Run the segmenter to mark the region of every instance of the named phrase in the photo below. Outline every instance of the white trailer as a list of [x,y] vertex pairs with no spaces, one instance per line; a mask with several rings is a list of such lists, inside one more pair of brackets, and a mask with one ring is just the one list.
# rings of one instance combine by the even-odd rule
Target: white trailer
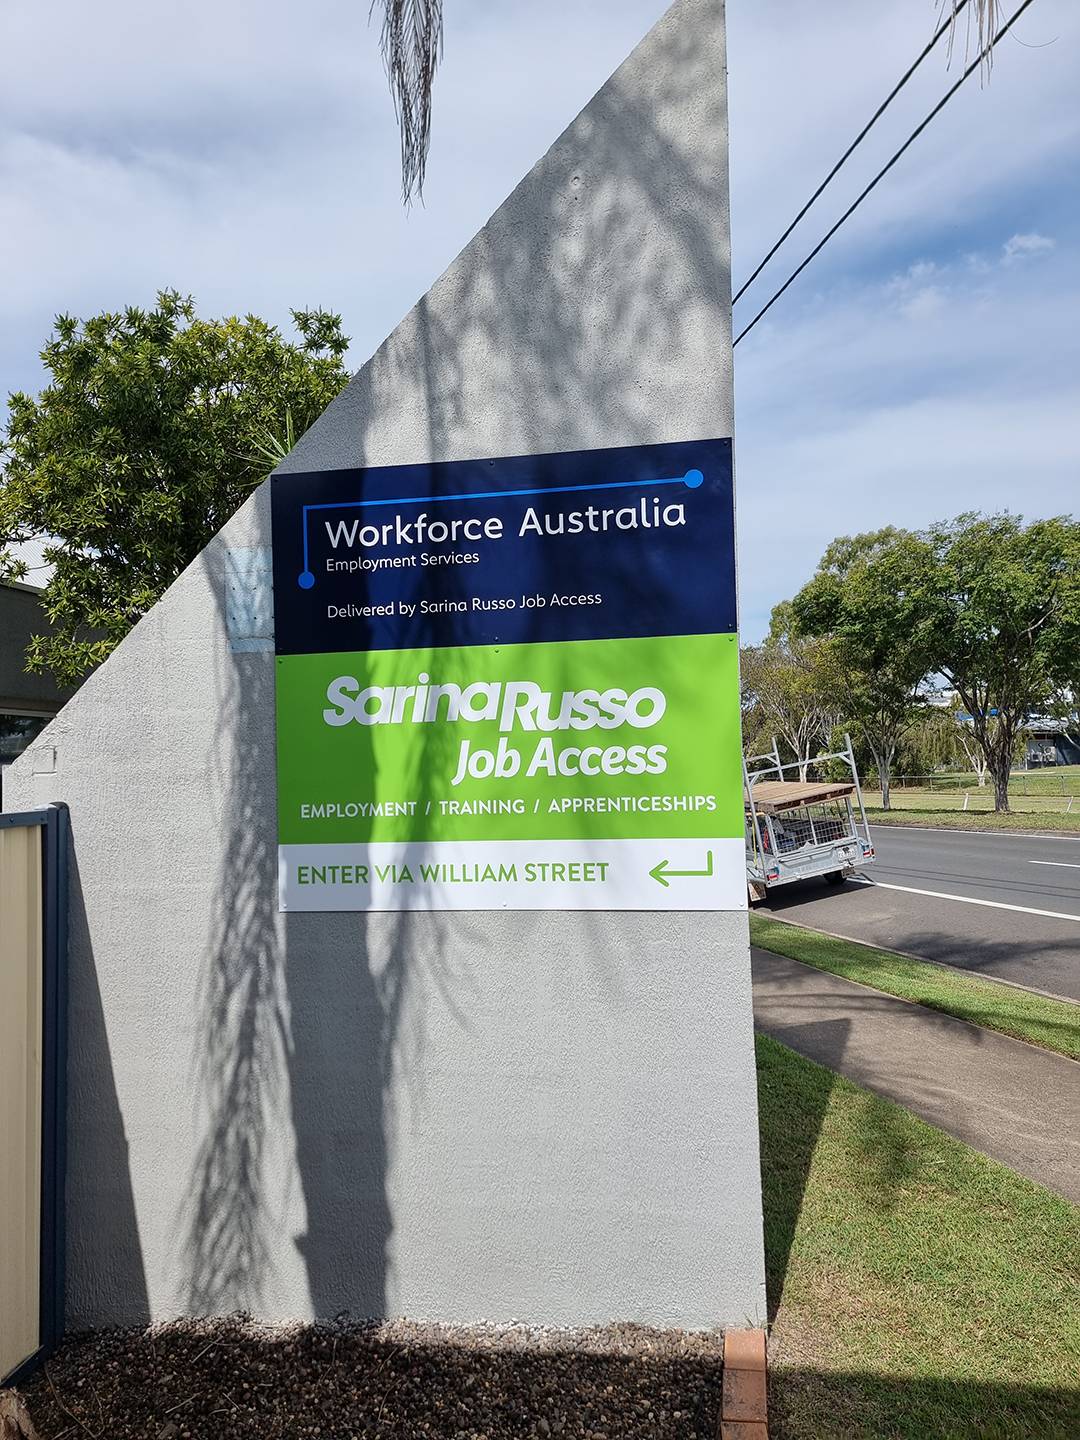
[[846,749],[813,759],[817,768],[831,762],[843,762],[852,778],[835,781],[813,781],[785,778],[785,772],[801,770],[798,762],[782,764],[775,739],[770,753],[743,758],[744,778],[747,879],[750,902],[764,899],[769,890],[792,881],[821,876],[829,884],[841,884],[854,870],[874,861],[874,851],[850,738],[845,734]]

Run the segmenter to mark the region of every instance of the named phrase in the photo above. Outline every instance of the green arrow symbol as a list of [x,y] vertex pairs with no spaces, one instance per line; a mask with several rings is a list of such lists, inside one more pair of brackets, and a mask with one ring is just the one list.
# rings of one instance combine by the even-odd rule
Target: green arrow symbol
[[649,872],[650,876],[667,889],[669,883],[668,876],[683,877],[698,877],[707,878],[713,876],[713,853],[710,849],[706,854],[706,868],[702,870],[677,870],[669,868],[669,863],[666,859],[662,860]]

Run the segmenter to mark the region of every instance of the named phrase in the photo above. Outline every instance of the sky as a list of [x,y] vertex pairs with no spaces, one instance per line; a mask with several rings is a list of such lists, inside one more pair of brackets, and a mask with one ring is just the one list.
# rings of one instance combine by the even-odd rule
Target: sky
[[[151,301],[161,286],[193,294],[203,315],[255,312],[289,329],[289,309],[321,306],[342,312],[354,369],[362,364],[662,13],[662,0],[446,0],[445,59],[436,84],[434,130],[424,205],[401,207],[396,129],[366,0],[51,0],[5,0],[0,12],[0,276],[0,396],[44,383],[38,355],[57,312],[85,315]],[[988,85],[973,77],[812,265],[736,350],[736,453],[743,639],[760,639],[773,606],[805,582],[832,537],[892,524],[916,527],[972,509],[1046,516],[1080,508],[1080,11],[1074,0],[1036,0],[1000,46]],[[933,32],[937,0],[728,1],[734,286],[739,286]],[[941,45],[736,309],[736,329],[745,325],[960,73]]]

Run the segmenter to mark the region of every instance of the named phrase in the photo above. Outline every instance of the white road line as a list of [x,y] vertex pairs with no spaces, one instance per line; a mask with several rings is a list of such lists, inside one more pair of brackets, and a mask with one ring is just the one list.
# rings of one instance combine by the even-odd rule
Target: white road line
[[964,836],[991,836],[1005,838],[1017,838],[1041,841],[1062,841],[1066,843],[1076,844],[1080,843],[1080,835],[1068,835],[1036,830],[1014,832],[996,829],[985,830],[962,827],[941,826],[880,823],[871,819],[870,823],[871,829],[889,831],[894,833],[907,831]]
[[1031,864],[1053,866],[1059,868],[1075,868],[1080,869],[1080,864],[1071,862],[1057,862],[1041,860],[1028,860]]
[[1065,919],[1080,925],[1080,915],[1064,912],[1057,912],[977,898],[904,886],[873,880],[858,880],[853,877],[854,883],[935,898],[943,899],[985,907],[1030,914],[1044,917]]

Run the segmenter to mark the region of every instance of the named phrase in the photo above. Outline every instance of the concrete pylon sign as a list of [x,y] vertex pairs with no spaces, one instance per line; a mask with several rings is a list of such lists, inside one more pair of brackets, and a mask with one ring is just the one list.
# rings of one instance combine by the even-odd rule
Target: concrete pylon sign
[[385,1315],[589,1325],[614,1319],[693,1326],[762,1321],[765,1307],[740,785],[731,449],[733,422],[723,0],[678,0],[281,464],[4,778],[9,808],[66,800],[73,824],[68,1323],[86,1325],[240,1308],[265,1316]]

